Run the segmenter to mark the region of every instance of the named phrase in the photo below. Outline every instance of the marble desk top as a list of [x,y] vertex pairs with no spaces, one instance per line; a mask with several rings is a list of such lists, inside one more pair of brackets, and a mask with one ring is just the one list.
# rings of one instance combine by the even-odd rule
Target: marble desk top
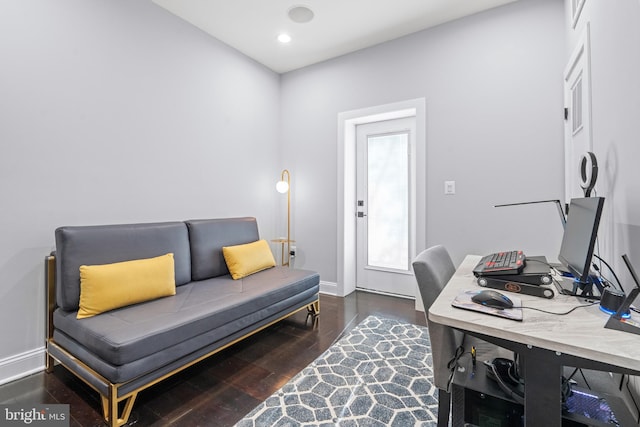
[[[591,306],[578,308],[568,315],[553,315],[523,308],[523,321],[515,321],[486,314],[452,307],[451,303],[460,292],[473,289],[483,289],[478,285],[472,271],[482,257],[468,254],[452,278],[431,307],[428,314],[431,321],[466,331],[479,333],[519,343],[583,358],[603,362],[626,369],[631,369],[640,372],[640,335],[603,328],[609,316],[602,312],[597,303]],[[521,298],[523,307],[532,307],[562,314],[575,306],[587,304],[584,297],[567,296],[556,293],[555,298],[549,299],[500,291],[509,296],[517,296]],[[634,320],[639,321],[638,315],[634,314]]]

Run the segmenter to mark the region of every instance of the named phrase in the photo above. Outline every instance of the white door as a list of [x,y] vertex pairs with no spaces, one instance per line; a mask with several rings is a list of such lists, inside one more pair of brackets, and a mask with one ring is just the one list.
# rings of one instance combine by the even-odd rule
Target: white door
[[411,117],[357,125],[356,133],[357,153],[357,180],[356,221],[357,247],[356,288],[410,297],[415,297],[415,281],[410,265],[415,253],[415,118]]
[[565,70],[564,81],[565,105],[565,202],[569,204],[570,198],[584,197],[584,191],[581,186],[580,165],[580,160],[585,153],[593,150],[592,143],[591,118],[591,93],[589,25],[587,25],[582,36],[578,42]]

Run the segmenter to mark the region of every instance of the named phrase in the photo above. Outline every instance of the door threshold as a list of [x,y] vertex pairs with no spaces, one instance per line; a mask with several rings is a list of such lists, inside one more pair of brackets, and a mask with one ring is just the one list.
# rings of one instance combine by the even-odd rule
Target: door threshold
[[356,287],[356,291],[360,291],[368,293],[376,294],[394,297],[400,298],[404,299],[415,300],[415,297],[406,295],[388,292],[372,289],[360,287]]

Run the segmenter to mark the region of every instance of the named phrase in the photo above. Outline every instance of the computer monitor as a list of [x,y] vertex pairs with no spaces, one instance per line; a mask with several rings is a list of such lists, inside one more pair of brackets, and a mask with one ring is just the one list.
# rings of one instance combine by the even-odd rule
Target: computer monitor
[[570,202],[566,226],[564,232],[559,255],[559,260],[561,264],[569,270],[577,282],[583,286],[590,284],[589,279],[590,267],[596,240],[599,225],[604,203],[604,197],[573,198]]

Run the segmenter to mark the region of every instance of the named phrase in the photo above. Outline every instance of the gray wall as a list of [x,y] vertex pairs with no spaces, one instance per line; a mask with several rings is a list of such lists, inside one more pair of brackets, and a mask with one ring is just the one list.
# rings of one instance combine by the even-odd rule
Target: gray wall
[[275,237],[277,193],[273,187],[280,174],[278,146],[279,105],[279,76],[147,1],[79,0],[4,1],[0,5],[0,138],[0,324],[2,340],[0,346],[0,381],[42,366],[44,337],[44,258],[54,247],[54,228],[65,225],[160,221],[245,215],[257,216],[263,238]]
[[619,0],[615,2],[586,1],[579,24],[574,31],[567,22],[568,45],[570,53],[585,25],[589,22],[591,39],[592,111],[593,135],[593,147],[600,166],[596,188],[598,195],[606,197],[605,210],[599,232],[599,247],[602,257],[611,261],[624,280],[626,286],[631,286],[631,280],[620,257],[626,252],[640,272],[640,169],[637,164],[640,157],[640,81],[638,77],[640,70],[640,3],[636,0]]
[[[633,282],[621,259],[622,253],[628,255],[636,270],[640,273],[640,169],[637,164],[640,157],[640,54],[640,2],[636,0],[616,0],[615,2],[603,1],[586,1],[579,23],[575,30],[567,20],[568,57],[585,25],[589,22],[591,39],[592,114],[594,152],[597,156],[600,168],[596,188],[598,195],[606,197],[605,210],[600,224],[598,248],[601,256],[613,266],[627,291],[632,288]],[[635,402],[640,402],[640,378],[630,377],[629,388],[635,396]],[[629,398],[628,402],[634,413],[639,409]],[[571,1],[567,0],[566,5],[568,12]]]
[[[337,281],[336,247],[337,219],[337,116],[342,112],[423,97],[427,105],[427,159],[419,166],[426,168],[427,190],[427,245],[445,244],[457,264],[468,253],[480,253],[509,248],[522,248],[530,255],[547,254],[555,258],[559,249],[562,230],[554,205],[496,209],[492,205],[499,203],[558,198],[563,197],[563,72],[565,57],[564,5],[562,0],[523,0],[518,2],[290,73],[282,75],[283,161],[296,174],[298,187],[293,201],[295,218],[293,234],[309,268],[319,270],[324,281]],[[456,180],[457,195],[448,197],[443,194],[444,180]],[[493,229],[506,220],[508,231],[496,233]]]

